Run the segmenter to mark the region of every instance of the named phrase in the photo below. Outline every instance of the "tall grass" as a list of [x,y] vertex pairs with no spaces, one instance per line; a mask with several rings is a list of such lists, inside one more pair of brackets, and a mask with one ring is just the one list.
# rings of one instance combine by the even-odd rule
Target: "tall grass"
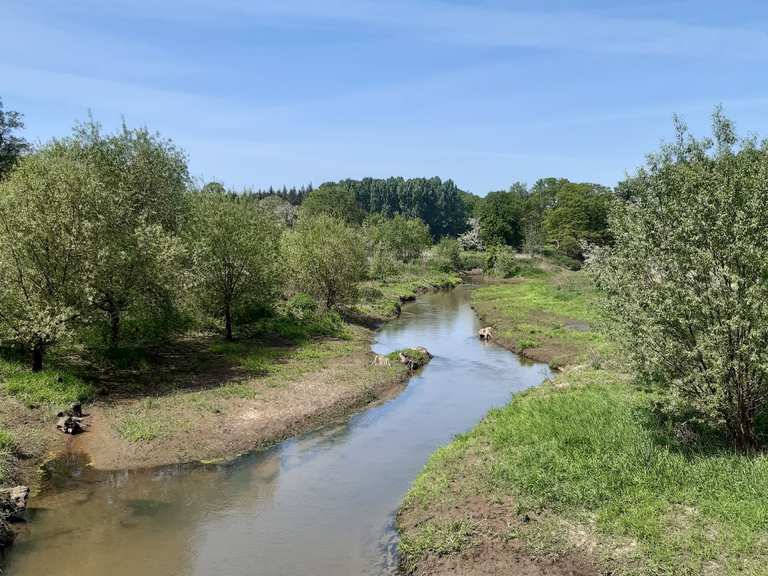
[[33,373],[20,363],[8,360],[0,360],[0,386],[9,394],[17,398],[28,406],[36,406],[54,409],[61,408],[76,402],[83,402],[93,398],[94,390],[92,386],[73,375],[63,371],[55,370],[46,370],[37,373]]

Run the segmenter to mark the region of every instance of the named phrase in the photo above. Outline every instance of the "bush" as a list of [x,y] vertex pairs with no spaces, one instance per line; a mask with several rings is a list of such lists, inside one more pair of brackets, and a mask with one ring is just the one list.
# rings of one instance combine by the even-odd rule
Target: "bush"
[[572,258],[566,255],[556,253],[551,256],[551,260],[555,263],[565,268],[573,271],[577,271],[581,269],[582,263],[578,259]]
[[370,277],[374,279],[383,281],[396,275],[400,264],[394,256],[394,254],[385,248],[376,248],[373,253],[370,263]]
[[436,269],[443,272],[453,272],[460,271],[462,267],[461,251],[457,240],[449,238],[443,238],[440,242],[433,247],[430,258],[430,264]]
[[364,240],[358,228],[350,226],[341,220],[327,215],[321,215],[311,218],[303,217],[296,228],[283,237],[283,251],[289,270],[289,280],[293,289],[310,294],[328,310],[353,301],[357,295],[357,284],[366,274],[367,259]]
[[487,262],[487,257],[483,252],[471,251],[465,251],[467,250],[461,252],[460,256],[461,262],[461,270],[484,269]]
[[287,301],[285,308],[287,314],[301,320],[303,319],[312,318],[318,310],[318,305],[316,300],[311,295],[304,293],[298,293]]
[[520,266],[514,251],[508,248],[497,249],[494,260],[492,272],[495,276],[502,278],[510,278],[519,275],[520,271]]
[[768,409],[768,258],[768,237],[765,224],[768,202],[764,187],[768,174],[768,141],[758,147],[752,139],[739,144],[731,123],[717,110],[714,116],[714,139],[695,140],[679,122],[677,140],[649,158],[647,165],[626,183],[627,201],[614,206],[609,229],[616,241],[613,247],[592,250],[588,265],[608,297],[608,311],[625,343],[625,350],[643,376],[669,386],[671,397],[683,400],[710,422],[725,429],[736,445],[746,450],[758,446],[757,421]]

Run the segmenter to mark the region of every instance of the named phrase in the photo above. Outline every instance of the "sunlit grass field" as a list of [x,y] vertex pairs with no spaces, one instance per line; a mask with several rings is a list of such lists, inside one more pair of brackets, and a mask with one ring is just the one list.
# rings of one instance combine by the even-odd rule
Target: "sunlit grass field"
[[[492,309],[506,336],[514,341],[527,336],[558,350],[568,350],[566,369],[549,382],[516,396],[506,407],[492,411],[478,427],[437,452],[413,485],[403,507],[431,519],[403,534],[405,563],[412,567],[428,554],[445,555],[471,546],[487,528],[477,528],[462,515],[438,514],[451,502],[456,509],[480,495],[491,502],[515,502],[512,515],[529,514],[533,522],[511,525],[495,538],[522,540],[533,555],[585,554],[612,574],[652,575],[665,574],[768,574],[768,457],[764,454],[745,455],[735,452],[720,434],[695,426],[680,434],[679,422],[655,409],[658,390],[638,385],[630,375],[616,368],[622,364],[606,334],[565,330],[568,321],[600,325],[598,297],[579,273],[542,276],[476,290],[475,299],[480,310]],[[579,348],[594,347],[609,361],[600,369],[589,363],[587,350],[573,352]]]

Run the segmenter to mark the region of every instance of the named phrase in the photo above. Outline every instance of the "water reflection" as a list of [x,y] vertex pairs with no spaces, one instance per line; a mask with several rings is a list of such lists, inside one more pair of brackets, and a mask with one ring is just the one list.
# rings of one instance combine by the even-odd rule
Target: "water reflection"
[[379,353],[413,345],[426,345],[436,358],[412,379],[405,391],[393,400],[354,416],[349,423],[284,443],[268,452],[247,456],[227,466],[179,466],[147,471],[100,474],[84,467],[77,457],[51,467],[44,495],[32,501],[34,519],[9,557],[7,573],[14,576],[41,575],[53,576],[288,575],[349,575],[389,573],[395,564],[394,512],[407,488],[433,450],[471,427],[492,407],[507,402],[512,392],[536,384],[548,375],[545,366],[521,364],[514,355],[476,340],[477,320],[468,303],[467,289],[427,296],[405,307],[401,319],[383,328],[374,347]]

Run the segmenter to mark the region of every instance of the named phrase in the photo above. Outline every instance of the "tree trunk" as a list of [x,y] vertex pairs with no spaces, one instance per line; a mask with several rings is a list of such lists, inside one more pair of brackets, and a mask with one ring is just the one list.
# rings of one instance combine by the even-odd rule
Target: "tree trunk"
[[43,342],[38,341],[34,344],[32,352],[32,372],[41,372],[43,369],[43,359],[45,350],[45,346]]
[[233,340],[232,319],[231,312],[231,308],[229,304],[226,304],[224,312],[225,316],[225,339],[229,341]]
[[741,416],[738,421],[730,423],[728,427],[732,438],[737,448],[744,452],[751,452],[759,447],[754,421],[746,416]]
[[119,340],[120,324],[120,311],[114,306],[109,309],[110,325],[110,348],[114,350],[118,347]]

